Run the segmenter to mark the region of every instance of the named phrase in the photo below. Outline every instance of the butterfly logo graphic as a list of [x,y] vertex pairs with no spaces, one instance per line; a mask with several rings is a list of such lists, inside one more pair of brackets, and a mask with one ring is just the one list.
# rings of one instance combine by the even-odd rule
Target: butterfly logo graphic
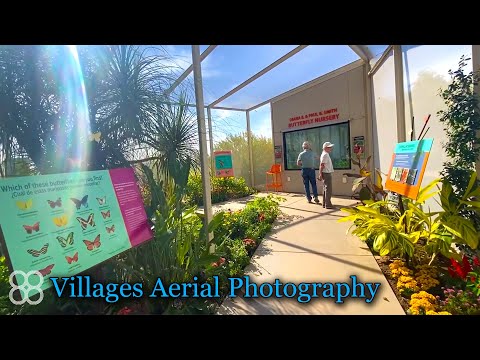
[[94,218],[94,214],[92,212],[88,217],[88,219],[86,220],[81,217],[78,217],[76,218],[79,222],[82,228],[82,230],[85,230],[87,227],[89,225],[93,227],[95,226]]
[[81,207],[82,205],[84,208],[88,208],[88,195],[86,195],[80,200],[79,200],[75,198],[70,198],[70,199],[75,205],[77,210],[79,210]]
[[39,228],[40,222],[36,222],[35,224],[31,226],[27,225],[23,225],[24,228],[28,234],[32,234],[33,231],[37,232],[41,229]]
[[106,227],[106,230],[108,234],[116,232],[115,231],[115,225],[110,226],[112,227]]
[[69,245],[73,245],[74,241],[74,234],[75,233],[71,232],[67,235],[67,238],[65,238],[61,236],[57,236],[56,238],[61,246],[64,248],[68,246]]
[[62,207],[62,201],[60,197],[55,201],[47,200],[48,203],[53,210],[56,207]]
[[110,210],[109,210],[106,212],[101,211],[101,213],[103,217],[103,219],[110,218]]
[[95,142],[99,143],[101,139],[101,132],[95,132],[97,133],[93,133],[89,134],[89,140],[92,141],[97,141]]
[[93,242],[88,240],[83,240],[83,241],[87,248],[87,250],[91,251],[95,249],[100,247],[101,245],[100,239],[100,235],[101,234],[97,235]]
[[100,206],[101,205],[105,205],[106,203],[106,196],[102,197],[104,198],[98,198],[98,197],[96,198]]
[[70,264],[71,264],[78,261],[78,252],[77,252],[72,256],[74,257],[66,256],[65,257],[67,261],[69,265]]
[[67,215],[62,215],[59,217],[55,217],[52,219],[55,224],[57,227],[61,227],[66,226],[68,222],[68,218]]
[[16,201],[16,204],[19,209],[23,210],[27,210],[31,208],[33,204],[33,200],[31,199],[30,199],[26,201]]
[[51,271],[55,265],[56,264],[52,264],[42,269],[38,270],[42,276],[46,276],[50,274],[51,272]]
[[34,257],[38,257],[41,255],[42,255],[46,254],[49,246],[49,244],[47,242],[40,250],[30,249],[29,249],[26,251]]

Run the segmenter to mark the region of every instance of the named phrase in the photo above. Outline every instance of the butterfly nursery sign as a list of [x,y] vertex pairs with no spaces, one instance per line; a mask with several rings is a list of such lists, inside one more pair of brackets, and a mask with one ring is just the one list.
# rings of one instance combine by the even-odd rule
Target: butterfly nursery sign
[[[152,238],[152,232],[144,210],[142,198],[132,169],[128,168],[107,170],[0,179],[0,240],[9,260],[12,271],[38,271],[44,278],[42,289],[53,286],[48,277],[67,277],[80,273],[130,248],[138,245]],[[26,280],[19,276],[15,279],[19,287]],[[28,296],[36,294],[33,289]]]

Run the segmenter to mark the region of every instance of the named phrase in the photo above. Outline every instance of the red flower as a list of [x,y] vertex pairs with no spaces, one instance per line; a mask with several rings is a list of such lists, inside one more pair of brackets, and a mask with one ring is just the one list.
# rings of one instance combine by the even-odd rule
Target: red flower
[[265,215],[262,213],[261,213],[258,218],[260,222],[261,221],[264,221],[265,219]]
[[117,312],[117,315],[126,315],[130,314],[133,310],[127,307],[125,307],[123,308]]
[[460,264],[460,263],[455,260],[456,259],[451,258],[452,271],[456,274],[455,275],[454,277],[459,277],[463,279],[465,279],[467,273],[464,272],[464,270]]
[[[451,259],[450,258],[452,267],[448,269],[453,278],[454,277],[459,277],[465,280],[468,274],[468,273],[472,271],[472,268],[470,263],[467,257],[464,255],[462,258],[462,262],[461,264],[457,261],[452,258]],[[454,274],[451,273],[454,272]]]
[[471,282],[475,282],[476,281],[476,277],[475,276],[471,276],[470,279]]
[[467,274],[472,271],[472,268],[470,263],[467,257],[465,256],[463,256],[462,261],[463,265],[463,269],[465,277],[466,277]]
[[225,262],[226,261],[224,257],[221,257],[218,261],[211,264],[212,267],[217,267],[222,266]]
[[476,255],[473,259],[473,261],[474,265],[479,266],[480,266],[480,261]]
[[247,247],[254,247],[256,244],[255,240],[248,238],[247,238],[243,240],[244,245]]

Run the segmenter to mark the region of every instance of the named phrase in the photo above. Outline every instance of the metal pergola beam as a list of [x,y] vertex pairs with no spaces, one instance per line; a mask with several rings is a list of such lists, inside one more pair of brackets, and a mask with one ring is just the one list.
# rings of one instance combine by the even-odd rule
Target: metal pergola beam
[[309,45],[300,45],[265,68],[256,74],[251,77],[247,80],[230,91],[226,94],[221,97],[210,104],[209,107],[213,107],[224,100],[240,90],[266,73],[282,63],[288,59],[308,46]]
[[222,110],[237,111],[241,111],[243,112],[247,110],[245,109],[234,108],[226,107],[214,107],[208,106],[206,107],[211,108],[217,110]]
[[[193,62],[176,81],[171,85],[169,89],[167,89],[164,93],[165,96],[169,96],[178,85],[193,71]],[[200,56],[200,62],[204,60],[217,46],[218,45],[210,45]]]
[[366,46],[362,45],[348,45],[361,59],[367,62],[372,58],[373,58],[373,55],[371,51]]
[[385,61],[390,53],[393,49],[393,45],[389,45],[386,50],[385,50],[377,61],[372,67],[370,71],[368,72],[368,76],[372,76],[380,67]]

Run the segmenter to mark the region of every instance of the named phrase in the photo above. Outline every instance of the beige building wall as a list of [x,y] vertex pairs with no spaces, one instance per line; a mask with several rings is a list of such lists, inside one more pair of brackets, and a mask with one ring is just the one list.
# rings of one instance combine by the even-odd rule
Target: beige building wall
[[[284,191],[298,193],[304,193],[304,188],[300,170],[284,170],[285,162],[285,149],[283,149],[283,133],[291,131],[329,125],[348,121],[350,125],[350,148],[352,148],[353,136],[365,136],[365,141],[370,143],[366,129],[365,90],[366,85],[364,76],[365,66],[360,61],[348,65],[319,79],[320,83],[307,89],[277,101],[271,104],[273,141],[275,146],[282,145],[282,178]],[[338,119],[289,128],[289,119],[300,114],[305,114],[333,108],[337,108]],[[335,170],[333,178],[333,195],[352,196],[352,179],[349,178],[347,183],[342,183],[343,173],[353,170]],[[358,168],[352,164],[354,172],[358,172]],[[301,150],[301,143],[298,143],[298,154]],[[322,190],[318,183],[319,194],[322,194]],[[322,82],[322,78],[327,79]]]

